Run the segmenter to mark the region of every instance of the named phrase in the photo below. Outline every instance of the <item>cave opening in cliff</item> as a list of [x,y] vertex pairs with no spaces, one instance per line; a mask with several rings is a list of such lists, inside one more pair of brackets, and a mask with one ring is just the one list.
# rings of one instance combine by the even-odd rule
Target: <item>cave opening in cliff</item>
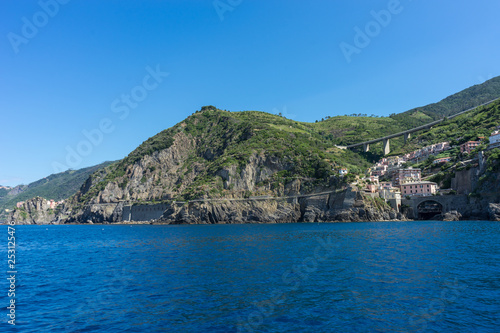
[[434,218],[436,216],[442,214],[443,208],[441,204],[435,201],[429,200],[428,200],[419,204],[417,208],[418,214],[418,219],[421,220],[430,220]]

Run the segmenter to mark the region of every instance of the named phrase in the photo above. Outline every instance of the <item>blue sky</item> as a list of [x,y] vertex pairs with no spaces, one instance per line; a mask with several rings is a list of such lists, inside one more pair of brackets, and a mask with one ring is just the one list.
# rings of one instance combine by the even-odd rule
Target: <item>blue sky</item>
[[124,157],[146,139],[182,120],[205,104],[232,111],[259,110],[274,113],[280,112],[293,119],[312,122],[323,117],[356,113],[387,115],[435,102],[449,95],[500,74],[500,24],[498,17],[500,2],[491,0],[483,1],[373,1],[224,0],[116,1],[49,0],[33,1],[3,0],[0,4],[0,92],[1,127],[0,136],[0,184],[11,186],[36,180],[66,168],[76,169]]

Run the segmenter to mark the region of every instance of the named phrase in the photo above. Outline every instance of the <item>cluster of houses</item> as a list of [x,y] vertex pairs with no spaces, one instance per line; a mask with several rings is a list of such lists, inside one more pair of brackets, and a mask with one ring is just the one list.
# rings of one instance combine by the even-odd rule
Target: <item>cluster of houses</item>
[[416,195],[425,196],[433,195],[437,192],[438,188],[436,183],[421,180],[421,169],[417,168],[413,168],[399,168],[391,171],[390,176],[392,180],[387,182],[379,182],[379,176],[377,176],[372,174],[369,178],[365,180],[367,184],[365,190],[365,192],[373,193],[387,191],[385,192],[398,192],[404,196],[412,196]]
[[[451,148],[449,142],[440,142],[401,156],[396,156],[383,158],[370,169],[370,177],[365,180],[365,186],[364,191],[372,194],[376,194],[390,203],[392,207],[399,211],[402,197],[421,196],[430,196],[436,194],[438,190],[438,186],[436,183],[422,180],[421,175],[421,169],[417,168],[403,168],[404,163],[425,159],[432,155],[436,155]],[[390,181],[382,182],[378,179],[383,176],[392,180]],[[443,163],[449,161],[449,158],[438,159],[438,163]]]
[[426,159],[430,156],[439,154],[447,150],[451,149],[449,142],[442,142],[440,143],[434,144],[404,155],[403,156],[403,157],[406,161],[415,162]]
[[[63,204],[65,200],[55,201],[51,199],[52,200],[47,200],[47,206],[51,209],[53,209],[59,205]],[[26,201],[19,201],[21,202],[17,202],[16,205],[17,208],[21,208],[25,202]]]
[[[397,156],[385,158],[382,159],[377,163],[370,169],[370,174],[373,176],[377,176],[381,177],[387,174],[391,175],[395,171],[402,168],[402,165],[407,162],[417,162],[420,160],[425,160],[430,156],[439,154],[451,148],[449,142],[442,142],[440,143],[434,144],[401,156]],[[450,161],[450,157],[442,157],[444,158],[439,158],[434,161],[435,164],[444,163]]]
[[[436,183],[422,180],[421,175],[421,169],[417,168],[404,168],[403,165],[407,162],[417,162],[425,159],[432,155],[436,155],[452,148],[448,142],[442,142],[428,146],[410,153],[400,156],[387,157],[382,159],[369,170],[370,176],[369,178],[364,179],[364,191],[372,194],[377,193],[382,198],[390,202],[397,207],[401,201],[401,197],[422,196],[428,196],[435,195],[439,189]],[[500,127],[493,132],[489,138],[489,144],[487,149],[491,149],[500,147]],[[471,153],[482,141],[469,141],[459,146],[462,153]],[[434,159],[433,163],[438,164],[445,163],[450,161],[450,156]],[[382,182],[378,179],[383,176],[392,180],[390,181]],[[485,139],[480,137],[480,140]]]
[[[404,168],[400,167],[398,168],[391,169],[391,181],[380,181],[379,176],[371,174],[369,177],[359,180],[358,183],[359,188],[371,196],[377,196],[388,202],[395,210],[399,212],[401,208],[401,201],[402,197],[421,196],[430,196],[436,194],[438,187],[436,183],[421,180],[421,169],[415,168]],[[392,166],[397,165],[400,160],[398,159],[391,159]]]
[[[384,158],[374,165],[370,170],[371,175],[380,177],[389,174],[400,168],[406,162],[418,162],[426,159],[430,156],[434,156],[452,148],[451,147],[449,142],[441,142],[423,148],[404,155]],[[460,152],[469,154],[481,144],[482,141],[468,141],[460,145]],[[489,144],[487,149],[491,149],[500,147],[500,128],[499,128],[493,132],[489,138]],[[449,157],[440,157],[442,158],[437,158],[432,162],[435,164],[443,164],[448,162],[452,159]],[[484,139],[484,137],[479,137],[480,140]]]
[[391,181],[379,181],[379,176],[372,175],[368,178],[364,179],[364,192],[372,195],[376,195],[390,203],[390,204],[395,210],[399,212],[401,207],[401,201],[402,197],[422,196],[428,196],[435,195],[438,191],[438,185],[433,182],[421,180],[421,168],[409,168],[399,168],[391,170],[390,173]]

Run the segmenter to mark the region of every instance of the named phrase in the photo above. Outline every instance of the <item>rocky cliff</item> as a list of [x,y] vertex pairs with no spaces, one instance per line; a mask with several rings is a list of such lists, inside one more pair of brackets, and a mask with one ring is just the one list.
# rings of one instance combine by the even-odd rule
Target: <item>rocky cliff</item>
[[56,214],[57,215],[56,210],[50,208],[50,206],[47,200],[41,197],[36,197],[26,201],[19,207],[10,213],[7,220],[9,222],[13,221],[17,224],[45,224],[57,222]]
[[198,202],[183,204],[171,204],[163,215],[156,223],[181,224],[205,224],[228,223],[276,223],[299,222],[347,222],[370,221],[399,220],[406,219],[402,214],[397,213],[381,200],[372,198],[362,193],[349,189],[331,193],[301,198],[254,200],[231,200],[208,202]]

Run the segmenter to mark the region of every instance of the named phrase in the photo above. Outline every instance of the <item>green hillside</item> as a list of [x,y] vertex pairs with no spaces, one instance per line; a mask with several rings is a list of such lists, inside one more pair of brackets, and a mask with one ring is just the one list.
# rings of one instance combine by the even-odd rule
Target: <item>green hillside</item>
[[[500,97],[500,76],[487,81],[482,84],[473,86],[446,98],[439,102],[386,117],[340,116],[330,117],[314,124],[309,124],[310,128],[321,134],[326,140],[336,145],[347,145],[369,140],[404,131],[433,121],[474,107]],[[403,147],[404,139],[401,137],[391,139],[391,155],[400,154],[404,151],[414,148],[418,149],[418,145]],[[382,142],[370,146],[371,154],[365,154],[366,157],[377,158],[382,155]]]
[[[186,133],[203,141],[204,147],[196,152],[198,156],[204,155],[207,146],[218,156],[209,163],[212,169],[235,163],[244,164],[253,152],[263,152],[279,157],[288,157],[295,162],[294,172],[302,176],[313,177],[322,173],[317,169],[323,160],[333,165],[358,169],[358,166],[366,166],[366,161],[359,161],[358,156],[352,152],[335,148],[333,138],[324,135],[320,124],[293,121],[282,117],[263,112],[255,111],[231,112],[219,110],[214,107],[204,107],[201,111],[194,114],[172,128],[162,132],[146,141],[129,155],[120,165],[136,161],[143,156],[168,147],[173,141],[172,136],[181,131]],[[312,157],[306,161],[296,160],[304,155]]]
[[500,125],[500,101],[496,101],[488,105],[480,107],[474,110],[450,120],[447,120],[439,124],[434,126],[429,130],[422,133],[410,141],[413,143],[418,142],[423,145],[445,141],[450,141],[454,145],[458,145],[471,140],[477,140],[478,136],[488,137],[495,128]]
[[9,190],[4,188],[0,188],[0,201],[1,199],[1,198],[5,197],[10,191]]
[[[420,107],[415,108],[408,111],[390,116],[394,119],[400,122],[403,126],[408,128],[417,126],[429,122],[430,119],[435,120],[461,112],[500,97],[500,75],[481,84],[475,85],[445,98],[439,102]],[[422,119],[418,118],[423,115]]]
[[336,117],[332,117],[320,122],[307,125],[312,129],[319,133],[334,144],[341,145],[347,145],[372,139],[399,132],[405,129],[394,119],[387,117],[360,117],[338,116]]

